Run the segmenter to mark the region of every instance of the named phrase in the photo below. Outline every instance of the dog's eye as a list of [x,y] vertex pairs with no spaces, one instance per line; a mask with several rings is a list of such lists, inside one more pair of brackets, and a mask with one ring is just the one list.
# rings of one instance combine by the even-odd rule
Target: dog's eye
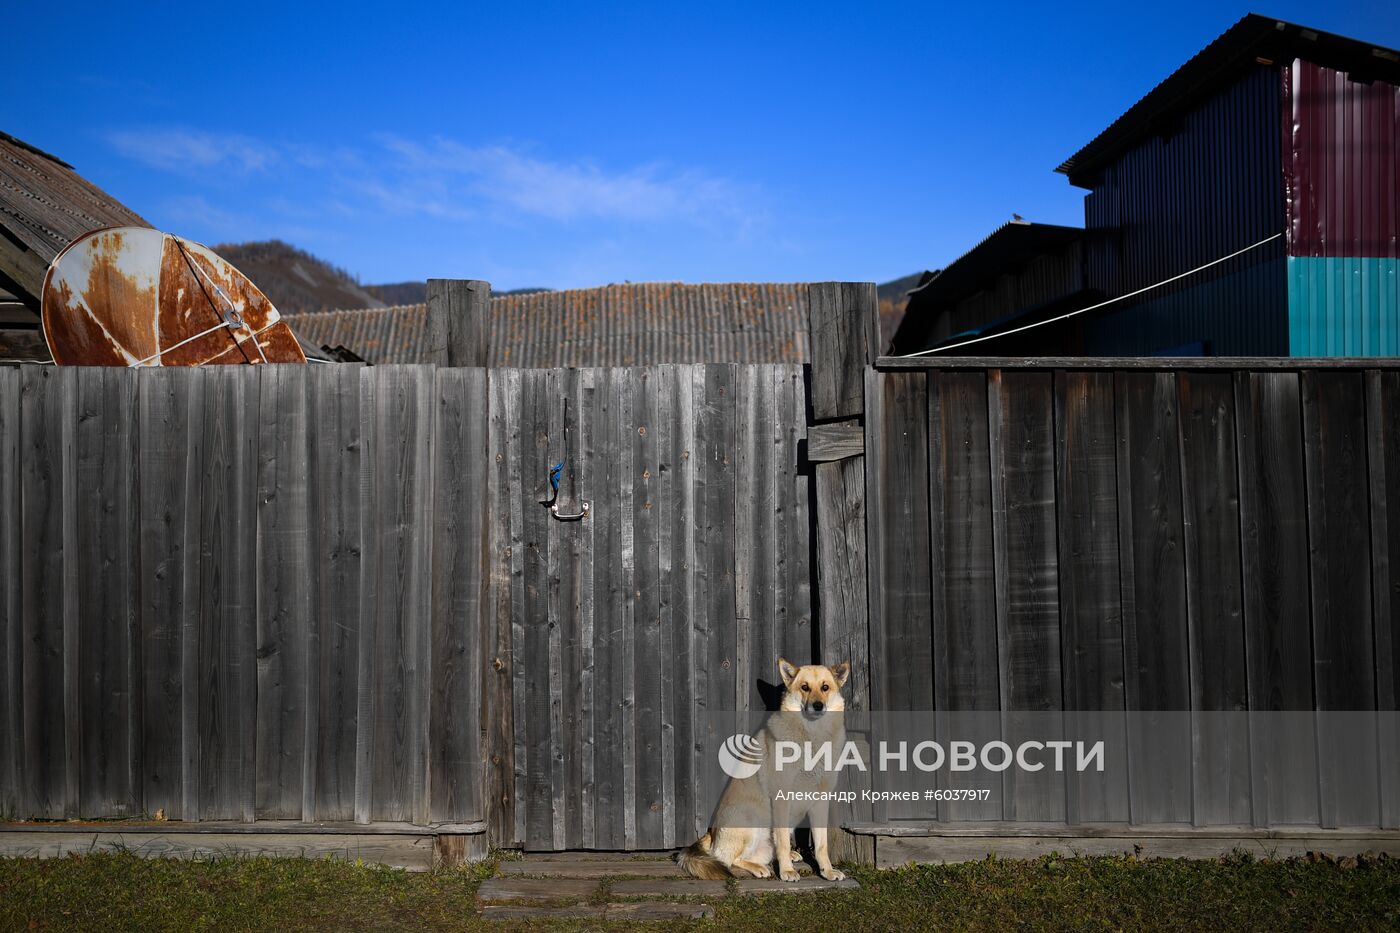
[[809,686],[805,683],[801,685],[801,690],[805,692],[809,691]]
[[828,692],[829,690],[829,684],[823,684],[821,690],[822,688],[822,692]]

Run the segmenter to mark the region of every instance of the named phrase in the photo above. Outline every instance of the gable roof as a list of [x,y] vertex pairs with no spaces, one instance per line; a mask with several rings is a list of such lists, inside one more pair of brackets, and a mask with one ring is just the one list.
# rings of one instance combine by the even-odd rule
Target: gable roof
[[1015,271],[1038,257],[1064,249],[1082,238],[1084,234],[1083,228],[1033,222],[1015,219],[999,227],[977,244],[940,271],[932,274],[910,291],[905,313],[892,339],[893,346],[900,352],[924,349],[937,318],[945,309],[988,288],[998,276]]
[[[808,296],[806,284],[756,283],[698,284],[666,283],[627,283],[590,288],[492,297],[489,366],[528,368],[622,366],[696,362],[804,362],[808,360],[807,325]],[[284,315],[293,328],[315,346],[342,346],[373,363],[422,362],[426,353],[426,304],[380,309],[350,310]]]
[[76,237],[100,227],[123,225],[150,226],[145,220],[75,171],[71,165],[12,136],[0,132],[0,287],[11,292],[33,310],[38,310],[44,274],[53,258]]
[[1263,65],[1284,65],[1298,58],[1346,72],[1361,81],[1380,80],[1400,85],[1400,52],[1257,14],[1248,14],[1172,73],[1075,154],[1057,168],[1075,186],[1088,187],[1095,170],[1144,139],[1168,130],[1177,118],[1253,68]]

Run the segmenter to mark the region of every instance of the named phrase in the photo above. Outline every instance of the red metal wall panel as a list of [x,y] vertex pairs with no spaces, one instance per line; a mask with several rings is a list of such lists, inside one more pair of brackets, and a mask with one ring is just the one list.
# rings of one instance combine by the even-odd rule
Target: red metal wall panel
[[1400,244],[1400,87],[1378,81],[1368,84],[1351,81],[1345,73],[1297,59],[1284,70],[1284,113],[1283,165],[1288,215],[1288,256],[1300,257],[1397,258]]

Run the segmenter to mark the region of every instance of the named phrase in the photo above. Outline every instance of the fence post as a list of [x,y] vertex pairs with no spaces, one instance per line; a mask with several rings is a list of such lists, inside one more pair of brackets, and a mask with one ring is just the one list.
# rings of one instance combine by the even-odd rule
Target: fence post
[[[868,576],[866,556],[866,498],[863,418],[865,373],[879,352],[878,298],[872,283],[820,283],[809,286],[809,331],[811,363],[808,378],[811,405],[808,429],[808,460],[813,464],[817,504],[817,557],[821,654],[824,663],[851,662],[851,673],[846,692],[848,710],[868,712],[870,695]],[[832,857],[873,865],[873,839],[834,829],[830,834]],[[869,804],[832,808],[832,826],[872,819]]]
[[429,279],[427,283],[427,333],[425,337],[429,352],[426,362],[455,367],[483,367],[488,365],[489,357],[491,285],[487,282],[478,280]]

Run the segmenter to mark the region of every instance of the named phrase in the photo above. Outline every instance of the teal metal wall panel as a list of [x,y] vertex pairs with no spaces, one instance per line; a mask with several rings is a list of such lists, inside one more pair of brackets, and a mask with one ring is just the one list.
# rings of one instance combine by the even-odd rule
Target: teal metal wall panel
[[1287,259],[1289,318],[1289,352],[1291,356],[1400,356],[1400,258],[1321,257],[1291,257]]

